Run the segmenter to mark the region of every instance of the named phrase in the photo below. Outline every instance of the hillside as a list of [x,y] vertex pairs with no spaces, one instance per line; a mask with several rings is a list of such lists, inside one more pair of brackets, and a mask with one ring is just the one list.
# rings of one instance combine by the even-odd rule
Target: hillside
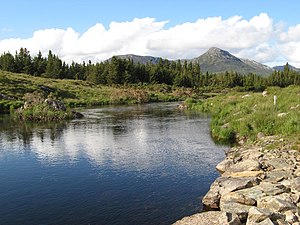
[[97,85],[86,81],[78,80],[58,79],[54,79],[30,76],[31,75],[13,73],[0,70],[0,113],[7,113],[12,108],[20,107],[24,102],[23,98],[26,93],[31,93],[35,91],[41,92],[46,95],[50,94],[64,102],[68,107],[85,106],[91,106],[113,104],[126,104],[151,102],[168,101],[182,100],[184,99],[193,93],[191,89],[183,88],[171,88],[166,85],[162,85],[158,84],[145,86],[113,86]]

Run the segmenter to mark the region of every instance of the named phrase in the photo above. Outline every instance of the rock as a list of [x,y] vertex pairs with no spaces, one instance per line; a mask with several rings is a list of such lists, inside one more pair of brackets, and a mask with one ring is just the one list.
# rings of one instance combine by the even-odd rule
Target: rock
[[259,199],[266,196],[261,187],[259,185],[249,188],[243,189],[228,193],[228,194],[222,196],[221,200],[219,201],[230,202],[228,201],[234,202],[241,203],[249,205],[255,205],[258,199]]
[[278,219],[277,221],[276,219],[276,224],[281,225],[290,225],[290,223],[289,223],[283,219]]
[[266,219],[259,223],[252,223],[246,225],[275,225],[270,218],[266,218]]
[[286,221],[291,224],[297,222],[299,222],[298,218],[293,211],[289,210],[285,212],[284,211],[285,219]]
[[266,177],[265,180],[269,182],[279,182],[290,177],[291,177],[291,171],[283,170],[279,169],[279,170],[277,169],[275,170],[273,170],[266,173]]
[[279,117],[283,117],[289,114],[287,113],[280,113],[276,115]]
[[269,196],[273,196],[281,194],[287,191],[287,189],[284,185],[278,184],[275,183],[275,184],[268,182],[267,182],[264,181],[259,184],[259,188],[267,195]]
[[273,169],[284,170],[291,170],[293,169],[291,165],[289,165],[285,159],[281,158],[274,158],[272,159],[271,159],[265,162],[266,165],[273,168]]
[[225,172],[228,168],[234,164],[233,160],[230,159],[226,159],[222,161],[216,166],[216,168],[221,174]]
[[183,102],[181,103],[176,107],[179,109],[183,109],[181,110],[186,109],[189,107]]
[[247,221],[246,225],[255,224],[255,223],[259,223],[269,218],[273,215],[273,212],[267,209],[263,208],[252,207],[249,209]]
[[242,177],[240,178],[245,177],[261,177],[265,174],[264,173],[263,171],[243,171],[241,172],[237,172],[233,173],[227,172],[222,175],[225,177],[237,177],[235,178]]
[[293,203],[292,199],[291,199],[287,196],[290,196],[286,193],[281,194],[276,196],[267,196],[262,198],[257,201],[257,207],[262,208],[267,208],[272,211],[275,212],[280,212],[290,210],[297,210],[297,206]]
[[45,103],[46,103],[51,107],[54,109],[58,111],[66,111],[66,108],[63,102],[57,100],[47,99],[46,98]]
[[234,213],[234,214],[238,215],[238,216],[241,221],[245,221],[247,218],[249,209],[253,206],[251,206],[245,205],[240,203],[232,202],[221,202],[220,206],[220,210],[224,212]]
[[[256,200],[248,196],[241,192],[237,191],[235,192],[231,192],[221,197],[220,201],[220,205],[225,204],[227,203],[225,202],[229,202],[240,203],[245,205],[249,205],[252,206],[256,204]],[[248,189],[243,189],[246,190]]]
[[266,136],[261,132],[259,132],[257,135],[257,139],[262,139]]
[[71,111],[73,115],[74,120],[75,119],[80,119],[84,117],[85,116],[81,113],[76,111],[71,110],[73,111]]
[[300,192],[300,177],[297,177],[293,179],[291,183],[291,190],[296,192]]
[[225,172],[232,173],[236,172],[251,171],[259,171],[261,166],[259,162],[255,160],[249,159],[241,162],[239,162],[237,163],[228,168],[229,169]]
[[202,201],[203,204],[208,207],[214,209],[218,209],[221,196],[230,192],[238,190],[245,188],[248,188],[258,184],[258,180],[255,178],[240,178],[224,177],[220,177],[215,180],[211,186],[209,191],[208,192],[204,197]]
[[186,217],[174,223],[174,225],[208,225],[206,224],[213,225],[242,225],[237,215],[229,213],[217,211],[208,211],[210,212],[206,212],[195,214],[189,217]]
[[263,91],[262,94],[265,98],[268,94],[268,92],[267,91]]

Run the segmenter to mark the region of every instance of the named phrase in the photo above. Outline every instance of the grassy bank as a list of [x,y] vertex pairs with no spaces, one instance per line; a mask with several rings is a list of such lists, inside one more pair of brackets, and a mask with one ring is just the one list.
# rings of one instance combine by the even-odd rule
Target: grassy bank
[[195,96],[196,94],[192,89],[182,88],[176,88],[166,85],[152,85],[118,86],[111,87],[111,86],[96,85],[85,81],[73,80],[63,80],[35,77],[23,74],[18,74],[2,71],[0,71],[0,113],[8,113],[21,106],[24,104],[24,94],[36,91],[40,91],[46,94],[51,94],[57,99],[62,100],[67,107],[90,106],[95,106],[111,104],[129,104],[153,102],[183,100],[188,97]]
[[[190,108],[199,110],[212,114],[211,128],[212,136],[216,139],[222,141],[250,143],[257,140],[257,136],[266,135],[277,135],[283,140],[288,140],[293,142],[300,151],[300,144],[299,140],[300,134],[300,86],[291,86],[286,88],[271,87],[266,90],[267,92],[266,97],[261,93],[229,92],[229,93],[216,96],[203,101],[199,101],[195,103],[189,103]],[[274,104],[274,95],[277,96],[276,106]]]

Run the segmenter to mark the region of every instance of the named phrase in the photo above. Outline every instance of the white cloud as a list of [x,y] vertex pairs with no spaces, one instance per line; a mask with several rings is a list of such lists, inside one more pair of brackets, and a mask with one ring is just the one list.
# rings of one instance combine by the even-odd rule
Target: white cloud
[[273,20],[266,13],[262,13],[248,20],[243,19],[241,16],[235,16],[225,19],[218,17],[211,17],[187,23],[179,24],[169,28],[165,28],[167,21],[157,21],[153,18],[145,18],[124,22],[111,22],[107,29],[100,22],[90,28],[85,32],[80,34],[70,27],[65,30],[61,29],[47,29],[34,32],[32,37],[27,39],[20,39],[20,38],[0,40],[0,53],[9,51],[13,53],[23,47],[25,47],[30,50],[32,55],[38,54],[39,49],[45,56],[50,49],[60,57],[68,62],[75,61],[79,62],[90,59],[95,62],[107,59],[113,55],[133,53],[134,54],[159,56],[171,59],[186,58],[191,58],[196,57],[203,53],[210,47],[215,46],[229,51],[238,56],[255,60],[259,62],[270,64],[275,62],[284,63],[285,60],[296,66],[300,67],[300,24],[290,27],[286,30],[280,23],[274,24]]

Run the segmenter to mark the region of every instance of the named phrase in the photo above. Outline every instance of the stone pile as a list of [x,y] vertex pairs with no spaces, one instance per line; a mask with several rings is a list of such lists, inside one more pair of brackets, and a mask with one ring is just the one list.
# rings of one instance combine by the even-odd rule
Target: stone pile
[[286,147],[269,147],[274,145],[279,146],[283,140],[277,137],[268,137],[260,136],[261,140],[259,144],[250,146],[234,147],[230,149],[225,159],[216,166],[217,170],[221,173],[221,177],[217,178],[211,186],[209,191],[202,200],[205,207],[210,211],[201,213],[187,217],[175,223],[177,225],[187,224],[212,225],[300,225],[300,151]]

